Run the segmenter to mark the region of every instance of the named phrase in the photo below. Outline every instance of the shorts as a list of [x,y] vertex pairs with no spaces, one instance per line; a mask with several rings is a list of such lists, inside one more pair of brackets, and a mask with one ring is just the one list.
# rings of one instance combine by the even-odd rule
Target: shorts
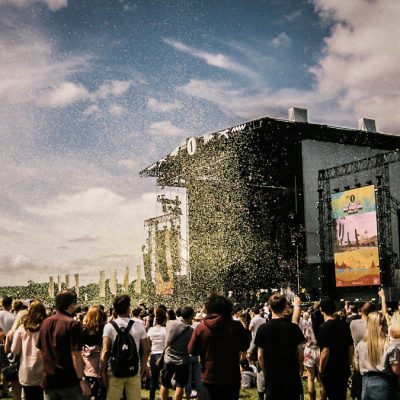
[[317,347],[305,347],[304,352],[304,363],[303,361],[304,366],[308,367],[309,368],[314,368],[314,367],[318,368],[320,359],[320,349]]
[[161,382],[162,386],[170,388],[172,387],[171,382],[171,378],[172,380],[173,376],[176,383],[176,387],[184,388],[188,382],[189,374],[189,364],[179,365],[165,363],[161,372]]

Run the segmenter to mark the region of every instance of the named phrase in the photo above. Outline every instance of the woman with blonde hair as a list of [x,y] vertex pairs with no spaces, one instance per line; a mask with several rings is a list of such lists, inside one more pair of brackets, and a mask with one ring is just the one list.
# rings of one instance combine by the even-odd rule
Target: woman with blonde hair
[[22,320],[22,324],[16,331],[14,335],[11,347],[11,352],[14,356],[19,357],[20,362],[19,375],[19,381],[22,386],[26,400],[43,400],[43,389],[40,387],[43,367],[43,360],[40,352],[36,347],[38,339],[40,326],[46,317],[46,309],[41,301],[35,300],[30,305],[27,313]]
[[378,400],[383,399],[388,400],[397,399],[398,387],[397,376],[400,376],[400,350],[396,344],[389,342],[387,321],[384,315],[379,312],[373,312],[368,315],[366,335],[362,341],[360,341],[355,350],[355,358],[354,356],[355,368],[362,374],[362,400]]
[[99,306],[91,306],[83,319],[83,343],[82,356],[85,364],[84,373],[87,380],[91,388],[92,395],[91,399],[99,400],[105,397],[105,390],[101,384],[100,373],[100,355],[102,342],[102,338],[104,326],[107,320],[107,316]]

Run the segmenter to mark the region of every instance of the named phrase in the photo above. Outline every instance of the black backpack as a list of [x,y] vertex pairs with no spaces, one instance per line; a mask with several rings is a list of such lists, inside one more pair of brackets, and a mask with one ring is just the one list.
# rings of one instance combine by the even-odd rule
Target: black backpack
[[120,378],[130,377],[134,376],[138,373],[139,365],[139,360],[137,348],[134,339],[130,333],[129,333],[134,322],[133,320],[130,320],[126,328],[118,326],[115,321],[111,321],[112,325],[117,332],[117,335],[113,344],[110,357],[111,369],[113,376]]

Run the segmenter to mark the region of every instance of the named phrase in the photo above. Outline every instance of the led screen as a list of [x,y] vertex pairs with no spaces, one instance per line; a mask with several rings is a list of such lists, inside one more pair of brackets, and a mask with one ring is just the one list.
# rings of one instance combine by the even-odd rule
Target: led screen
[[367,186],[332,194],[332,215],[334,235],[334,240],[333,245],[336,283],[336,287],[380,285],[380,279],[378,241],[375,195],[375,189],[374,185]]

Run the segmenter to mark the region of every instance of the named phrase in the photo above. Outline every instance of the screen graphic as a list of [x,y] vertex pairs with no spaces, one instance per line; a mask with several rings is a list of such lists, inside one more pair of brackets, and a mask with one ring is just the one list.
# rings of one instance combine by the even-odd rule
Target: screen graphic
[[375,189],[374,185],[367,186],[332,194],[331,197],[333,228],[334,226],[334,239],[333,246],[336,282],[336,287],[380,285],[380,279],[378,243],[376,210],[375,195]]

